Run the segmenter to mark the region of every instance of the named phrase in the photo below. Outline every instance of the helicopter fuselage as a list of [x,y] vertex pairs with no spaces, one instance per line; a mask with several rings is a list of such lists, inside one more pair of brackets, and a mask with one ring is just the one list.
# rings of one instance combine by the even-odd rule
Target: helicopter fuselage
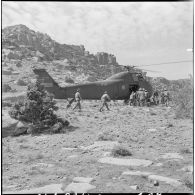
[[83,100],[84,99],[99,100],[104,92],[107,91],[112,100],[119,100],[128,99],[131,92],[132,91],[136,91],[140,87],[147,89],[150,94],[152,90],[152,89],[151,85],[145,80],[143,79],[139,79],[139,78],[136,74],[128,72],[122,72],[114,75],[105,80],[101,81],[78,84],[71,85],[64,87],[60,87],[52,78],[46,71],[45,69],[33,69],[34,73],[38,75],[38,79],[42,85],[44,85],[46,90],[50,93],[52,93],[56,99],[61,99],[74,98],[74,96],[78,88],[80,89],[80,92]]

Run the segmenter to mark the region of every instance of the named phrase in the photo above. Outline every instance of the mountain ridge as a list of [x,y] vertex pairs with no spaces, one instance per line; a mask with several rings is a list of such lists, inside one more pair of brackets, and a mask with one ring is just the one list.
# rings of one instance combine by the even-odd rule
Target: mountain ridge
[[34,51],[39,51],[42,55],[38,57],[48,61],[57,60],[62,60],[66,59],[70,61],[70,63],[74,63],[75,61],[78,63],[82,62],[83,59],[89,63],[89,61],[95,64],[112,64],[117,65],[116,58],[113,54],[109,54],[105,52],[97,52],[97,54],[90,54],[89,51],[86,51],[84,45],[75,45],[61,44],[52,39],[48,34],[32,30],[23,24],[18,24],[20,25],[8,26],[2,29],[2,44],[3,48],[7,49],[16,50],[23,48],[21,52],[23,54],[18,54],[18,58],[21,59],[25,58],[27,56],[35,56],[37,57]]

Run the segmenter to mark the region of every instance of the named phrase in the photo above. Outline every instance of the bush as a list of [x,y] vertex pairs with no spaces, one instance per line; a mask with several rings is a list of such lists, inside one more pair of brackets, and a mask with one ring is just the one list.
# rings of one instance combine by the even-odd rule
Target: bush
[[193,182],[193,178],[189,176],[186,176],[183,178],[183,182],[185,186],[192,190],[193,190],[193,186],[194,186]]
[[20,79],[18,79],[16,84],[20,86],[26,86],[27,84],[24,80]]
[[131,156],[132,154],[127,146],[122,145],[119,145],[115,146],[112,150],[112,154],[114,157],[121,156]]
[[177,91],[174,98],[174,103],[176,108],[175,113],[177,118],[189,118],[193,119],[193,78],[191,77],[185,84],[182,88]]
[[12,107],[12,104],[9,102],[7,102],[3,101],[2,103],[2,107]]
[[27,95],[24,101],[19,101],[14,105],[12,109],[9,113],[12,118],[19,120],[23,122],[31,123],[33,127],[33,133],[39,133],[41,132],[45,129],[47,129],[53,126],[58,122],[58,118],[56,114],[53,113],[58,109],[58,108],[55,101],[53,100],[53,96],[49,94],[45,91],[43,86],[37,81],[35,84],[32,84],[28,86]]
[[17,62],[16,65],[16,67],[22,67],[22,66],[21,62]]
[[74,83],[74,80],[71,78],[67,76],[65,78],[65,82],[70,83]]
[[107,140],[112,141],[114,140],[114,135],[110,134],[107,132],[102,132],[98,134],[98,136],[97,140],[100,141],[109,141]]
[[3,84],[2,88],[2,92],[7,92],[12,91],[12,88],[8,85],[10,84]]

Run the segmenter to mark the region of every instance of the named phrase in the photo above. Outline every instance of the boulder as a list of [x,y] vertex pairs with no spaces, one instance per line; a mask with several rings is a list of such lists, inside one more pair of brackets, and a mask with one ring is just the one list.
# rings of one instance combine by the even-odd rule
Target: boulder
[[20,121],[19,121],[17,125],[16,126],[14,133],[13,131],[13,136],[18,136],[24,134],[28,133],[27,132],[28,126],[28,124],[24,123]]
[[82,177],[77,177],[73,178],[73,181],[79,183],[90,183],[93,179],[94,178]]
[[18,122],[18,120],[16,120],[10,117],[11,116],[7,113],[4,113],[2,116],[2,127],[5,128],[9,128],[13,126],[16,126]]
[[134,190],[138,190],[139,189],[138,185],[134,185],[129,187]]
[[80,193],[87,193],[88,191],[96,188],[97,187],[88,183],[75,183],[73,182],[71,183],[66,187],[65,192],[69,192]]

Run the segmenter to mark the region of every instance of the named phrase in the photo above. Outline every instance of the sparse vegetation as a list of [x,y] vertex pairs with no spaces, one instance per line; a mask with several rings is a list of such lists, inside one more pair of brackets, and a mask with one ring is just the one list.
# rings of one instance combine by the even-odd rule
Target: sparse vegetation
[[97,140],[100,141],[109,141],[107,140],[113,141],[114,140],[114,136],[110,134],[108,133],[110,132],[102,132],[98,134],[98,136]]
[[146,175],[141,175],[141,178],[146,179],[148,179],[148,176]]
[[173,124],[169,123],[167,126],[167,128],[173,127]]
[[41,174],[41,175],[46,173],[46,169],[45,171],[44,169],[37,166],[33,166],[35,167],[32,167],[28,173],[28,175],[37,175]]
[[2,103],[2,107],[12,107],[12,104],[9,102],[7,102],[3,101]]
[[71,77],[67,76],[65,78],[65,82],[70,83],[74,83],[74,81]]
[[20,86],[26,86],[27,84],[24,80],[20,79],[18,79],[16,84]]
[[182,148],[181,150],[180,148],[180,153],[183,154],[188,154],[192,153],[190,149],[188,148]]
[[131,156],[132,154],[128,147],[124,145],[119,145],[115,146],[112,150],[111,154],[115,157],[120,156]]
[[193,178],[185,177],[184,177],[183,181],[184,185],[192,190],[193,190],[193,185],[194,187],[193,182]]
[[44,157],[44,155],[40,153],[35,155],[29,154],[26,161],[26,163],[27,163],[31,162],[45,158]]
[[26,145],[20,145],[19,148],[22,149],[26,149],[30,147],[31,146],[24,144]]
[[156,115],[156,113],[154,112],[150,112],[150,115]]
[[16,65],[16,67],[22,67],[22,66],[21,62],[17,62]]
[[189,118],[193,119],[193,78],[191,75],[190,78],[188,81],[186,81],[182,88],[179,89],[176,93],[174,98],[174,102],[176,109],[175,114],[176,112],[176,118]]
[[27,139],[23,137],[21,137],[18,139],[17,140],[18,143],[22,143],[27,142]]
[[[47,179],[43,179],[42,177],[42,179],[35,182],[35,186],[38,187],[40,187],[48,184],[48,180]],[[44,174],[44,172],[40,173],[43,174]]]
[[3,84],[2,88],[2,92],[8,92],[12,91],[12,89],[9,84]]

